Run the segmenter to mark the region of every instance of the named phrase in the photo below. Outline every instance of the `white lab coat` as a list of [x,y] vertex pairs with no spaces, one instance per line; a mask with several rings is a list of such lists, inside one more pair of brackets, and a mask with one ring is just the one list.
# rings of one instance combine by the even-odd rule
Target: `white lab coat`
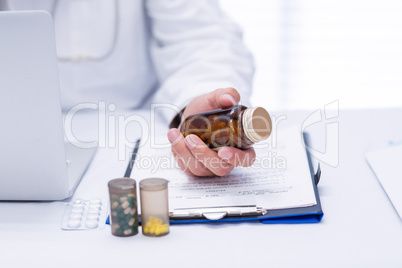
[[[8,9],[14,10],[35,9],[43,9],[53,13],[55,25],[57,52],[60,59],[59,64],[60,83],[63,109],[67,110],[82,102],[98,103],[102,101],[115,104],[120,109],[137,108],[148,108],[150,103],[170,103],[179,106],[184,106],[194,97],[221,87],[233,86],[241,93],[243,102],[247,103],[250,94],[253,71],[253,63],[251,55],[242,42],[240,29],[223,14],[215,0],[121,0],[117,1],[97,0],[80,1],[76,0],[37,0],[33,1],[19,0],[8,0]],[[77,57],[102,57],[113,42],[115,14],[112,10],[117,6],[118,10],[118,22],[116,44],[109,56],[100,60],[73,60]],[[165,113],[167,121],[172,118],[174,111]],[[91,19],[97,23],[91,25],[85,21]]]

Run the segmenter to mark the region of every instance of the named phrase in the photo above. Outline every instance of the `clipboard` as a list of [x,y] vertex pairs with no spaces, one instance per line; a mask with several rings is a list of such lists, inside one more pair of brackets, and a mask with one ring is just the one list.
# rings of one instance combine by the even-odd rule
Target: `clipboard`
[[[320,222],[324,214],[322,210],[320,199],[317,186],[321,177],[321,172],[320,165],[318,163],[317,172],[314,171],[311,155],[306,149],[307,157],[311,176],[314,193],[316,200],[316,205],[305,207],[267,210],[265,214],[263,215],[230,216],[220,215],[215,219],[208,217],[210,219],[204,218],[171,218],[169,223],[174,224],[204,223],[213,222],[227,222],[250,221],[259,221],[264,224],[285,223],[289,224],[300,223],[316,223]],[[140,140],[138,140],[135,147],[125,174],[129,176],[131,173],[138,151]],[[308,133],[304,132],[303,134],[303,138],[306,145],[310,143]],[[230,207],[221,207],[221,213],[227,211]]]
[[[322,209],[317,186],[321,177],[321,171],[320,164],[318,164],[316,173],[314,170],[311,155],[306,149],[307,157],[316,201],[316,205],[306,207],[283,209],[267,210],[267,213],[263,215],[253,216],[247,216],[225,217],[221,219],[214,220],[206,219],[171,219],[169,223],[174,224],[203,223],[210,222],[226,222],[249,221],[259,221],[265,224],[284,223],[288,224],[301,223],[317,223],[321,221],[324,215]],[[306,145],[310,143],[308,133],[304,132],[303,135],[304,141]]]

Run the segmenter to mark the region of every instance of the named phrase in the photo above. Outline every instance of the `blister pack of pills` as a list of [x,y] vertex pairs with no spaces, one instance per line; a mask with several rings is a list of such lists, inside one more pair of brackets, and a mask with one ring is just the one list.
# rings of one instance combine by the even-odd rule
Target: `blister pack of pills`
[[77,199],[72,202],[67,204],[64,214],[62,225],[62,230],[85,230],[96,229],[104,227],[108,214],[108,200],[95,198],[91,199]]

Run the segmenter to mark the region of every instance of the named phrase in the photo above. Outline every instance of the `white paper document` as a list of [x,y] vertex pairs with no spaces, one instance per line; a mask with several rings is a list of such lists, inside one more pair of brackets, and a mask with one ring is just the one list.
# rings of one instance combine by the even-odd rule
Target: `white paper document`
[[266,142],[255,145],[257,156],[254,165],[246,168],[240,167],[234,168],[229,175],[222,177],[192,177],[185,174],[178,168],[172,155],[169,147],[163,149],[144,146],[140,148],[131,175],[137,182],[144,178],[159,177],[169,180],[169,211],[181,208],[194,208],[256,205],[266,209],[280,209],[302,207],[316,205],[316,202],[309,165],[305,149],[302,142],[302,132],[296,127],[281,130],[274,132]]
[[387,148],[377,151],[370,152],[366,154],[366,158],[372,169],[376,175],[382,186],[388,196],[399,216],[402,221],[402,167],[401,163],[402,155],[402,145],[396,146]]

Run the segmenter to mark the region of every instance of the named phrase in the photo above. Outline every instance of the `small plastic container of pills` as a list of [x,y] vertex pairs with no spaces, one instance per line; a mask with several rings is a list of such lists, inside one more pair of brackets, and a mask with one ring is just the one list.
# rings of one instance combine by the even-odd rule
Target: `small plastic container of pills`
[[168,181],[164,179],[158,178],[149,178],[143,180],[139,182],[140,187],[141,209],[141,217],[142,233],[147,236],[157,237],[165,235],[169,233],[169,219],[168,196]]
[[136,185],[136,180],[129,178],[119,178],[111,180],[108,184],[110,199],[110,204],[111,208],[110,212],[110,218],[112,233],[113,235],[123,237],[136,235],[138,232],[138,213],[137,208]]

